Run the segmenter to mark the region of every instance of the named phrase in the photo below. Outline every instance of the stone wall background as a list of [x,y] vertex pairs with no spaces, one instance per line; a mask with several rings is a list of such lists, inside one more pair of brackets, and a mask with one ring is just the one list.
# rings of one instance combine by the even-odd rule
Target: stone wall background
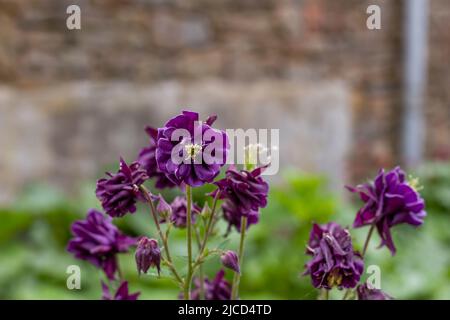
[[[119,154],[131,160],[146,141],[142,129],[146,123],[158,125],[183,106],[195,109],[205,116],[210,112],[219,113],[221,127],[281,128],[281,165],[327,173],[334,186],[370,175],[380,166],[390,166],[400,161],[399,151],[402,84],[402,1],[373,0],[91,0],[0,0],[0,203],[12,200],[23,187],[34,181],[45,181],[71,192],[79,181],[96,178],[105,166],[114,162]],[[450,147],[450,83],[449,48],[450,1],[431,0],[428,97],[426,106],[427,132],[427,158],[448,158]],[[371,31],[365,27],[366,9],[369,4],[379,4],[382,9],[382,30]],[[70,31],[66,28],[66,7],[78,3],[82,12],[82,30]]]

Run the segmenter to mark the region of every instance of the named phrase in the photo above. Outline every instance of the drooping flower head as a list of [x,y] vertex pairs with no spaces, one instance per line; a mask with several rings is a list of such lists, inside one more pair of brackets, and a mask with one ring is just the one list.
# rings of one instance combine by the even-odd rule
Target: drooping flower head
[[377,230],[381,239],[380,247],[386,245],[394,256],[396,249],[392,237],[390,229],[395,225],[404,223],[417,226],[422,224],[426,215],[425,208],[425,203],[415,188],[414,184],[409,183],[406,179],[405,173],[398,167],[385,173],[384,169],[380,170],[373,182],[354,187],[347,187],[350,191],[358,193],[361,199],[365,204],[357,213],[353,226],[357,228],[362,226],[375,224]]
[[158,245],[158,241],[154,239],[150,239],[146,237],[142,237],[138,242],[136,250],[135,257],[137,268],[139,274],[142,272],[147,274],[148,269],[153,266],[157,268],[158,274],[160,273],[160,269],[161,255],[160,249]]
[[[243,215],[238,206],[235,205],[235,203],[228,199],[225,199],[222,205],[223,217],[228,223],[228,228],[227,233],[229,233],[233,225],[237,231],[240,232],[241,226],[241,219]],[[250,210],[246,215],[247,219],[247,230],[251,225],[259,223],[259,211]]]
[[229,250],[226,250],[221,256],[221,261],[223,266],[232,270],[237,273],[240,273],[240,268],[238,255],[233,251]]
[[224,217],[228,222],[230,228],[233,224],[239,231],[242,215],[248,218],[248,225],[257,223],[259,218],[259,209],[264,208],[267,204],[267,197],[269,189],[267,182],[260,176],[265,167],[260,167],[250,171],[242,170],[238,171],[233,165],[226,172],[226,177],[216,182],[218,189],[211,194],[215,196],[220,192],[219,198],[224,200],[222,207],[224,213]]
[[113,223],[112,225],[111,218],[94,209],[90,209],[85,220],[76,221],[72,225],[72,233],[74,237],[69,241],[67,250],[75,255],[76,258],[88,261],[97,267],[102,268],[109,279],[114,279],[117,268],[117,263],[116,254],[122,252],[127,252],[129,247],[136,243],[136,239],[123,235]]
[[[204,288],[205,300],[231,300],[231,285],[224,277],[225,273],[224,270],[220,270],[212,281],[205,277],[204,282]],[[194,281],[195,288],[191,293],[191,300],[200,300],[201,297],[200,292],[200,281],[198,277]]]
[[221,168],[226,162],[226,158],[229,147],[228,137],[224,131],[214,129],[211,126],[217,117],[213,116],[209,117],[205,122],[199,122],[199,113],[188,111],[183,111],[182,114],[175,116],[166,123],[164,127],[158,129],[156,155],[156,159],[159,170],[166,174],[167,178],[177,185],[184,183],[194,187],[200,186],[206,183],[210,183],[219,173]]
[[366,283],[358,285],[357,290],[357,294],[358,300],[394,300],[391,296],[379,289],[372,288]]
[[138,161],[146,171],[149,178],[155,178],[155,187],[160,189],[167,188],[171,188],[175,186],[173,182],[166,177],[165,173],[161,172],[158,168],[156,160],[156,153],[157,129],[148,126],[145,129],[150,138],[150,141],[148,145],[140,151],[137,162]]
[[[187,202],[185,197],[176,197],[171,204],[172,212],[169,219],[173,225],[179,228],[185,228],[187,224]],[[195,224],[197,214],[201,213],[201,208],[197,206],[194,202],[192,205],[191,224]]]
[[102,281],[101,283],[102,287],[102,293],[103,291],[102,299],[105,300],[137,300],[137,299],[140,294],[140,292],[135,293],[131,294],[129,292],[128,286],[128,282],[126,281],[121,282],[121,283],[113,297],[112,295],[111,295],[109,287]]
[[134,162],[129,167],[121,157],[119,170],[116,174],[106,173],[110,178],[104,178],[97,181],[96,196],[100,201],[106,213],[112,217],[121,217],[128,213],[134,213],[136,210],[136,200],[140,197],[139,186],[148,179],[148,175],[138,162]]
[[351,237],[347,229],[342,228],[339,224],[332,222],[322,225],[314,224],[310,236],[306,253],[313,257],[306,265],[306,270],[303,275],[310,274],[313,286],[319,288],[330,289],[335,286],[339,288],[354,288],[357,284],[363,271],[364,263],[360,255],[353,250]]

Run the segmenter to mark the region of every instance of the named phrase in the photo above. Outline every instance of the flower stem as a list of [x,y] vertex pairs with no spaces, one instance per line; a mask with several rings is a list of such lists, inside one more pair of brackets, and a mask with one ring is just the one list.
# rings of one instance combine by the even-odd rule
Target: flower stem
[[238,254],[241,273],[235,273],[233,279],[231,300],[236,300],[238,296],[240,279],[243,267],[243,260],[244,246],[246,233],[247,225],[247,218],[248,217],[244,216],[241,218],[240,241],[239,250]]
[[190,186],[186,184],[187,214],[186,216],[187,220],[187,242],[188,264],[188,269],[184,289],[184,300],[190,300],[190,290],[192,278],[192,227],[191,223],[192,213],[192,190]]
[[329,290],[327,289],[322,289],[321,295],[320,296],[320,300],[329,300]]
[[139,188],[147,203],[148,203],[151,210],[151,214],[153,218],[155,224],[160,238],[163,243],[164,249],[166,256],[166,262],[169,268],[176,279],[181,286],[183,285],[183,280],[178,273],[172,261],[169,249],[168,243],[168,239],[163,233],[159,222],[154,204],[149,194],[149,191],[142,184]]
[[217,204],[220,195],[220,191],[218,191],[215,196],[214,199],[213,204],[208,222],[205,230],[205,234],[202,242],[200,247],[199,256],[200,257],[202,256],[204,251],[206,247],[207,241],[211,232],[212,227],[212,223],[214,220]]
[[369,243],[375,227],[375,223],[374,222],[371,226],[365,241],[364,246],[362,252],[362,257],[364,257],[367,250],[368,246]]

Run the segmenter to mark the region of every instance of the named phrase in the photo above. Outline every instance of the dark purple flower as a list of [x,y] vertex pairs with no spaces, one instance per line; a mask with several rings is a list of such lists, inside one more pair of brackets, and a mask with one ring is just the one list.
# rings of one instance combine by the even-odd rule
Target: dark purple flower
[[405,173],[398,167],[390,171],[386,172],[381,169],[373,182],[354,187],[348,187],[349,191],[359,193],[361,199],[365,204],[357,213],[353,226],[357,228],[362,226],[375,224],[381,239],[380,247],[386,245],[394,256],[396,249],[393,242],[390,229],[395,225],[404,223],[416,226],[421,225],[426,215],[424,201],[416,190],[414,185],[412,185],[406,181]]
[[269,187],[267,183],[260,176],[265,167],[257,168],[250,172],[245,170],[238,171],[234,166],[230,166],[226,172],[226,177],[214,183],[219,187],[210,195],[215,196],[220,192],[219,198],[225,200],[222,205],[225,220],[229,222],[229,230],[233,225],[240,231],[241,218],[246,215],[247,219],[247,227],[252,224],[256,224],[259,219],[259,209],[264,208],[267,204],[267,198]]
[[359,284],[357,288],[357,292],[358,300],[393,300],[393,298],[381,290],[380,289],[370,288],[370,286],[366,283],[362,284]]
[[233,251],[229,250],[228,250],[222,254],[221,257],[221,261],[224,267],[228,268],[236,272],[236,273],[240,273],[240,268],[238,255]]
[[123,217],[127,212],[134,213],[136,210],[136,201],[140,196],[139,186],[148,179],[148,175],[138,162],[134,162],[129,167],[121,157],[119,170],[116,174],[106,173],[110,178],[104,178],[97,181],[96,195],[101,202],[102,206],[107,214],[113,217]]
[[[241,219],[243,215],[237,206],[230,200],[226,199],[222,205],[223,215],[224,219],[228,222],[228,228],[227,233],[231,232],[230,231],[233,225],[239,233],[240,232],[241,226]],[[251,224],[257,224],[259,220],[259,211],[255,211],[251,210],[246,214],[247,220],[247,230]]]
[[137,300],[137,299],[140,294],[140,292],[130,294],[128,288],[128,283],[129,282],[125,281],[122,282],[114,295],[115,296],[111,296],[110,290],[106,284],[102,281],[101,283],[102,287],[102,293],[103,291],[102,299],[105,300]]
[[[231,285],[224,277],[225,273],[224,270],[220,270],[216,275],[214,279],[211,282],[206,276],[204,282],[204,286],[205,300],[231,300]],[[191,300],[200,300],[201,296],[200,295],[200,282],[197,277],[194,281],[195,288],[191,293]]]
[[150,138],[149,144],[139,152],[138,161],[147,172],[149,178],[156,178],[155,187],[160,189],[167,188],[171,188],[175,186],[173,182],[166,177],[165,173],[161,172],[158,168],[156,160],[156,149],[157,133],[158,133],[157,129],[148,126],[145,129]]
[[122,252],[127,252],[129,247],[136,243],[136,239],[123,235],[116,226],[111,223],[112,219],[109,217],[94,209],[90,209],[85,220],[76,221],[72,225],[72,233],[74,237],[69,241],[67,250],[75,255],[76,258],[88,261],[97,267],[102,268],[109,279],[114,279],[117,268],[116,254]]
[[[187,202],[185,197],[176,197],[171,204],[172,212],[169,218],[173,225],[179,228],[185,228],[187,223]],[[196,216],[201,210],[197,205],[193,204],[192,206],[191,223],[195,225]]]
[[[226,162],[226,158],[229,147],[228,137],[224,131],[213,129],[211,126],[216,119],[216,116],[211,116],[204,122],[199,122],[199,114],[195,112],[183,111],[182,114],[175,116],[166,123],[164,127],[158,129],[156,154],[156,158],[159,170],[165,174],[174,183],[178,185],[184,183],[194,187],[209,183],[219,174],[221,168]],[[178,137],[178,133],[183,134]],[[177,159],[173,158],[177,155]]]
[[154,239],[150,239],[146,237],[142,237],[138,242],[136,251],[135,256],[137,268],[139,274],[142,272],[147,274],[148,269],[153,266],[157,268],[158,274],[160,274],[160,270],[161,254],[160,249],[158,245],[158,241]]
[[306,264],[306,270],[304,275],[309,274],[312,279],[313,287],[320,288],[330,289],[335,286],[339,288],[354,288],[357,284],[363,271],[364,264],[363,260],[359,254],[353,250],[351,237],[347,229],[342,228],[339,224],[333,222],[323,225],[314,224],[310,236],[306,253],[314,257]]

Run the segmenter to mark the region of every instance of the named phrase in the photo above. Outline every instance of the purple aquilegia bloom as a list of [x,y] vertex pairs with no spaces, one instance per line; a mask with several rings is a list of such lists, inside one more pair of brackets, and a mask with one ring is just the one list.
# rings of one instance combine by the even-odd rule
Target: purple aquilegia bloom
[[[233,225],[239,233],[240,232],[241,226],[241,219],[243,215],[237,206],[230,200],[226,199],[222,205],[223,215],[224,219],[228,222],[228,228],[227,233],[231,232],[230,231]],[[247,229],[250,225],[259,223],[259,211],[250,210],[246,215],[247,217]]]
[[[185,228],[187,224],[187,202],[185,197],[176,197],[171,204],[172,212],[169,218],[171,222],[175,226],[179,228]],[[192,208],[191,223],[195,225],[196,215],[202,210],[196,205],[192,203]]]
[[239,230],[242,216],[248,217],[248,225],[257,223],[259,219],[259,209],[264,208],[267,204],[267,198],[269,187],[267,183],[260,176],[265,167],[256,168],[252,171],[240,170],[239,172],[234,166],[230,166],[226,172],[226,177],[216,182],[218,189],[210,195],[215,196],[220,192],[219,198],[225,200],[222,206],[224,217],[229,222],[229,229],[233,224]]
[[[204,286],[205,300],[231,300],[231,285],[224,277],[225,273],[224,270],[220,270],[212,281],[205,277]],[[201,296],[200,295],[200,282],[198,278],[194,280],[195,289],[191,291],[191,300],[200,300]]]
[[393,298],[381,290],[380,289],[370,288],[368,284],[364,283],[357,286],[357,292],[358,300],[393,300]]
[[145,129],[150,138],[149,144],[139,152],[138,161],[147,172],[148,178],[155,178],[155,187],[160,189],[167,188],[171,188],[175,186],[173,182],[167,178],[165,174],[159,170],[157,165],[156,158],[156,153],[157,129],[148,126]]
[[237,273],[240,273],[240,268],[238,255],[233,251],[229,250],[228,250],[221,255],[221,261],[223,266],[232,270]]
[[102,299],[105,300],[137,300],[137,299],[140,294],[140,292],[135,293],[131,294],[130,295],[128,287],[128,283],[129,282],[125,281],[122,282],[113,297],[112,294],[111,296],[110,290],[106,284],[102,281],[101,283],[102,287],[102,293],[103,291]]
[[339,224],[333,222],[323,225],[314,224],[310,236],[306,253],[314,257],[306,264],[306,270],[303,275],[309,274],[312,279],[313,287],[320,288],[330,289],[334,286],[338,286],[338,288],[353,288],[358,284],[364,265],[363,260],[359,254],[353,251],[351,237],[347,229],[342,228]]
[[421,225],[426,215],[424,201],[414,187],[414,186],[407,182],[404,172],[398,166],[392,170],[387,172],[381,169],[373,182],[354,187],[347,187],[350,191],[358,193],[361,199],[365,204],[357,213],[353,226],[357,228],[362,226],[375,224],[381,239],[380,247],[386,245],[394,256],[396,249],[393,242],[390,229],[395,225],[404,223],[416,226]]
[[127,212],[134,213],[136,210],[136,201],[140,196],[139,186],[148,179],[148,175],[138,162],[134,162],[129,167],[121,157],[119,170],[116,174],[106,173],[110,178],[104,178],[97,181],[96,196],[100,201],[106,213],[112,217],[123,217]]
[[85,220],[76,221],[72,225],[72,233],[74,237],[69,241],[67,250],[75,255],[76,258],[88,261],[97,267],[103,269],[109,279],[114,279],[117,268],[117,263],[116,254],[122,252],[127,252],[129,247],[136,243],[136,239],[123,235],[116,226],[111,223],[112,219],[109,217],[94,209],[90,209]]
[[142,237],[138,242],[136,250],[135,257],[137,268],[139,274],[142,272],[147,274],[148,269],[153,266],[157,268],[158,274],[160,274],[161,253],[158,245],[158,241],[154,239],[150,239],[146,237]]
[[[177,185],[184,183],[194,187],[200,186],[206,183],[210,183],[219,173],[221,168],[226,162],[226,158],[229,147],[228,137],[224,131],[213,129],[211,126],[216,119],[216,116],[211,116],[204,122],[199,122],[199,114],[195,112],[183,111],[181,114],[174,117],[167,122],[164,127],[158,129],[156,155],[156,160],[160,171],[166,174],[167,178]],[[178,158],[174,159],[175,154]],[[178,133],[182,135],[178,137]]]

